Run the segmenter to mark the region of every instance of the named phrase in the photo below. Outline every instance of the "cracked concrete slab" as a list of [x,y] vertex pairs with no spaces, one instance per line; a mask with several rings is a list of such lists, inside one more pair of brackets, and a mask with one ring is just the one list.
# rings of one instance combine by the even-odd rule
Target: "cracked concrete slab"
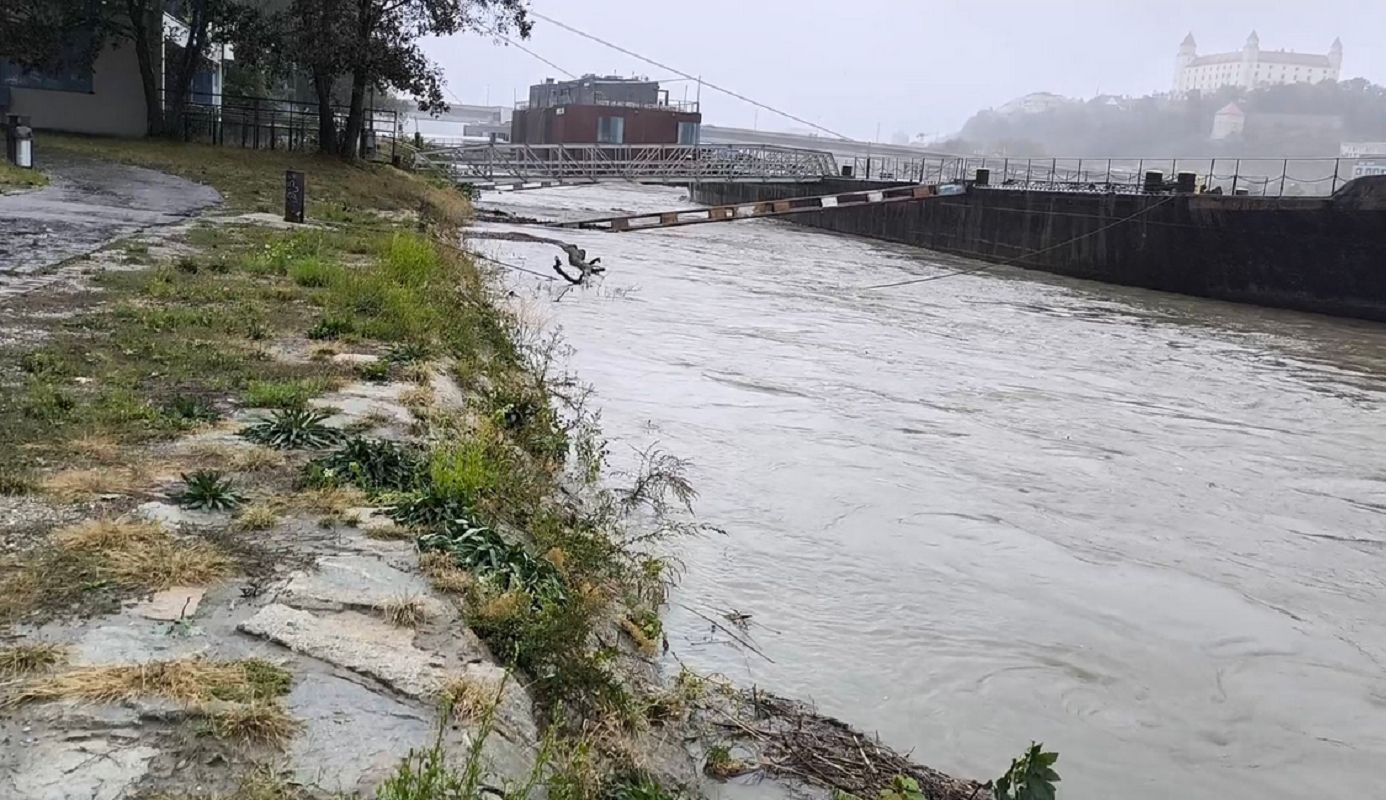
[[352,611],[320,615],[276,603],[265,607],[239,626],[243,632],[268,639],[291,649],[374,679],[403,694],[419,698],[428,698],[434,695],[447,677],[447,660],[439,654],[419,649],[414,644],[414,630],[392,625],[377,618]]
[[160,751],[154,747],[118,740],[114,737],[94,734],[87,737],[69,732],[50,732],[49,736],[27,743],[22,743],[6,756],[14,759],[14,764],[0,781],[0,796],[17,800],[123,800],[133,796],[133,788],[148,771],[150,762]]
[[288,756],[295,769],[294,781],[333,794],[371,796],[371,790],[394,770],[411,749],[427,747],[435,732],[431,717],[401,701],[335,676],[310,673],[297,682],[285,701],[287,711],[305,726],[289,745]]
[[182,526],[203,527],[225,526],[231,521],[230,513],[185,509],[171,503],[160,501],[148,501],[137,507],[134,513],[174,531]]
[[215,189],[156,171],[97,160],[64,157],[42,165],[53,182],[45,189],[0,196],[0,274],[20,275],[34,272],[91,252],[117,239],[151,227],[177,223],[205,208],[221,202]]
[[206,588],[179,586],[157,592],[148,599],[132,607],[131,612],[148,619],[159,621],[172,621],[194,617],[206,591]]
[[332,609],[355,607],[377,608],[403,598],[412,598],[423,604],[432,619],[448,614],[445,604],[430,596],[430,587],[422,577],[396,569],[378,558],[352,555],[324,557],[317,562],[314,569],[297,571],[291,574],[284,591],[286,602],[301,608]]

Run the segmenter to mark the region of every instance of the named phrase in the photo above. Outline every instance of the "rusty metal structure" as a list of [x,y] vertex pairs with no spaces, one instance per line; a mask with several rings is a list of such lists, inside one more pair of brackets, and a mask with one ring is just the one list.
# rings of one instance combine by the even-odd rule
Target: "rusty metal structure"
[[621,232],[766,218],[839,208],[874,206],[939,197],[962,193],[965,189],[961,186],[910,185],[863,191],[743,203],[592,219],[561,223],[559,227],[592,229]]
[[739,182],[813,182],[838,173],[837,161],[829,152],[758,145],[539,145],[486,143],[423,150],[415,155],[416,166],[434,171],[455,182],[471,184],[482,189],[525,182],[593,183],[605,181],[620,181],[655,184],[681,184],[704,180]]

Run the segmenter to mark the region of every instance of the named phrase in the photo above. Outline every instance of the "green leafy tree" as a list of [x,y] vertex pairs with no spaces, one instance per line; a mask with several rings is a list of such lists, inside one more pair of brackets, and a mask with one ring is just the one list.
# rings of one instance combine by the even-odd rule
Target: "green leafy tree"
[[504,33],[515,29],[522,38],[528,38],[532,27],[526,0],[342,0],[348,9],[350,33],[344,51],[346,68],[352,76],[350,101],[341,149],[344,158],[353,159],[364,126],[367,94],[371,88],[404,91],[416,98],[421,111],[444,110],[442,72],[419,50],[418,41],[423,36],[442,36],[471,31]]
[[994,782],[994,797],[998,800],[1055,800],[1056,792],[1054,784],[1061,780],[1053,768],[1059,756],[1054,752],[1044,752],[1042,743],[1033,743],[1019,758],[1013,760],[1008,771]]

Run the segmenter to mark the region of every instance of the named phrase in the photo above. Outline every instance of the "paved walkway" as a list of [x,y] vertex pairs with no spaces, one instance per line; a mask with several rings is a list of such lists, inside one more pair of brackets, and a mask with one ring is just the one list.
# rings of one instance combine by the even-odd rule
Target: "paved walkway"
[[0,196],[0,284],[19,275],[32,273],[95,250],[111,241],[153,226],[176,223],[222,200],[214,189],[156,171],[95,160],[62,160],[46,166],[53,183],[44,189]]

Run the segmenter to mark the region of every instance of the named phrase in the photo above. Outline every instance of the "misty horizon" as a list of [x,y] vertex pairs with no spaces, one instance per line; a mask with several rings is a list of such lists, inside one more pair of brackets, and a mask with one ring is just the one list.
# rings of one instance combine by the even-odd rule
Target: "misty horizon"
[[[852,4],[850,20],[840,4],[808,0],[787,8],[754,8],[727,0],[711,0],[682,15],[651,14],[647,5],[626,0],[593,0],[579,7],[535,0],[534,11],[854,139],[889,141],[902,135],[940,138],[957,131],[972,114],[1038,91],[1085,99],[1101,94],[1140,96],[1170,91],[1179,43],[1192,32],[1201,53],[1239,51],[1251,30],[1259,34],[1262,49],[1324,54],[1336,37],[1343,42],[1342,80],[1359,77],[1378,83],[1386,81],[1386,58],[1369,32],[1386,29],[1386,6],[1355,0],[1332,0],[1314,5],[1312,14],[1300,3],[1228,0],[1213,7],[1191,0],[1114,6],[1086,0],[1065,0],[1041,5],[1005,0],[964,3],[951,1],[905,8],[888,0],[866,0]],[[697,84],[537,18],[532,37],[522,45],[536,55],[479,34],[433,39],[424,46],[445,71],[451,103],[506,106],[525,98],[530,84],[587,73],[643,76],[660,81],[673,100],[695,99]],[[704,124],[812,133],[811,128],[704,87],[701,95]]]

